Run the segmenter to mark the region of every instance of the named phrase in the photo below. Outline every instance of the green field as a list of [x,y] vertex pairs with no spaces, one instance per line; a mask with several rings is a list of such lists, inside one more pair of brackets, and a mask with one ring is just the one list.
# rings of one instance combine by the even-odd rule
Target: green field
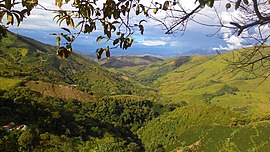
[[22,80],[18,79],[12,79],[1,77],[0,78],[0,89],[3,90],[7,89],[8,88],[13,87],[20,83]]

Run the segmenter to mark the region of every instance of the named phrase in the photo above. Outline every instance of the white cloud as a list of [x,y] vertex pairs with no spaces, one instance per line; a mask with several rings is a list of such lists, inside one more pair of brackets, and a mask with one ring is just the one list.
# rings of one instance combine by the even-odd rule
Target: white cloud
[[170,41],[170,46],[175,47],[180,45],[181,44],[177,41],[172,41],[171,43]]
[[238,49],[246,46],[243,45],[243,44],[245,41],[243,38],[235,36],[236,35],[233,35],[227,38],[225,38],[223,39],[227,42],[227,46],[224,46],[226,47],[220,45],[219,47],[215,47],[211,49],[215,50],[233,50]]
[[141,40],[143,41],[138,41],[138,43],[139,43],[146,46],[161,46],[166,45],[166,42],[159,40]]
[[159,38],[163,41],[170,41],[171,39],[172,38],[168,36],[166,37],[161,37]]
[[[44,30],[59,29],[59,27],[55,19],[55,22],[53,19],[56,14],[51,11],[47,11],[43,10],[40,6],[36,6],[31,12],[30,16],[26,16],[26,17],[20,25],[20,28],[27,29],[39,29]],[[39,4],[48,9],[56,10],[60,9],[58,7],[54,5],[54,0],[41,0],[43,1],[39,1]],[[63,9],[74,9],[70,6],[72,5],[70,3],[68,4],[63,5]],[[19,5],[15,6],[19,9],[22,9],[21,5]],[[11,26],[11,28],[18,28],[15,26]],[[66,24],[62,24],[63,26]]]

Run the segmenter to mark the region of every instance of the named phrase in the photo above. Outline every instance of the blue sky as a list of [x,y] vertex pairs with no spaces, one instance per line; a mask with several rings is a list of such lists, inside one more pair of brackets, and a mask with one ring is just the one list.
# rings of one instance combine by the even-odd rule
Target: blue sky
[[[214,53],[213,52],[212,48],[217,47],[220,45],[226,45],[225,41],[217,36],[210,37],[206,35],[212,32],[209,30],[200,31],[194,30],[187,30],[185,34],[182,36],[179,34],[172,35],[168,35],[164,34],[164,31],[158,29],[154,30],[145,28],[145,35],[134,35],[134,43],[132,47],[126,50],[119,49],[111,50],[113,55],[135,55],[150,54],[165,57],[171,57],[190,54],[189,52],[194,51],[198,54]],[[52,30],[48,29],[40,29],[42,30],[34,29],[12,28],[13,32],[27,36],[48,44],[55,45],[56,43],[55,37],[50,35],[50,33],[58,32],[60,28]],[[80,52],[89,53],[94,54],[97,48],[106,46],[102,41],[99,45],[96,41],[97,34],[82,34],[73,44],[73,49]]]
[[[235,49],[234,46],[242,46],[241,44],[242,40],[236,37],[232,40],[227,38],[221,38],[217,35],[210,37],[206,35],[214,33],[217,29],[212,27],[208,27],[200,25],[192,24],[188,27],[183,36],[181,33],[176,33],[173,35],[166,35],[161,26],[157,26],[151,21],[145,24],[145,31],[144,35],[136,34],[133,36],[134,40],[133,46],[127,50],[123,50],[119,49],[112,50],[112,55],[135,55],[150,54],[165,57],[171,57],[183,55],[198,54],[202,54],[215,53],[215,49],[220,48],[224,50]],[[49,34],[54,33],[61,32],[60,27],[52,19],[54,15],[52,13],[35,9],[30,16],[24,20],[19,27],[10,27],[10,30],[16,33],[21,34],[25,36],[33,38],[40,41],[48,44],[55,45],[56,43],[55,38]],[[99,44],[95,42],[98,35],[102,35],[102,33],[95,32],[90,34],[82,34],[73,44],[73,49],[77,51],[86,53],[90,53],[94,54],[97,48],[106,46],[102,42]],[[55,1],[46,0],[42,1],[44,6],[51,7],[51,5]],[[209,21],[200,18],[197,20],[203,20],[207,23]],[[195,7],[194,3],[190,3],[191,7]]]

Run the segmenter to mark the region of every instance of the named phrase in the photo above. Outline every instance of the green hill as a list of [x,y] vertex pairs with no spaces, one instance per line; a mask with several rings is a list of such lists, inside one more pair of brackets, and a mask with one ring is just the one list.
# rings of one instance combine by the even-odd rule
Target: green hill
[[192,105],[176,109],[176,110],[165,114],[148,123],[145,127],[141,128],[138,132],[139,137],[145,146],[146,150],[150,152],[155,151],[206,151],[204,152],[213,151],[238,151],[242,152],[247,151],[268,151],[270,142],[270,121],[266,121],[250,123],[249,121],[244,119],[236,113],[232,112],[228,109],[224,109],[217,106],[207,105]]
[[[240,50],[238,51],[230,52],[217,56],[200,56],[182,57],[174,59],[168,59],[164,61],[158,62],[145,66],[130,68],[126,68],[125,72],[130,74],[135,79],[156,89],[162,99],[162,103],[176,103],[185,102],[189,104],[198,103],[209,103],[223,107],[227,107],[234,111],[240,112],[246,115],[251,115],[255,117],[264,117],[265,114],[270,112],[270,105],[268,104],[270,101],[269,90],[270,86],[269,79],[264,80],[264,77],[257,77],[251,73],[248,73],[238,69],[233,69],[225,59],[233,59],[233,55],[239,55]],[[267,74],[267,69],[261,68],[256,69],[254,72],[262,74]]]
[[[169,71],[164,72],[164,74],[153,81],[150,86],[156,88],[161,97],[160,101],[164,104],[173,104],[186,103],[187,105],[167,113],[147,123],[145,127],[141,128],[138,132],[139,137],[142,141],[147,151],[243,151],[268,151],[270,138],[269,139],[270,120],[269,122],[270,108],[270,95],[269,97],[270,80],[255,76],[254,74],[245,72],[239,69],[235,69],[226,61],[234,59],[233,56],[238,56],[243,51],[249,50],[238,50],[217,56],[191,56],[189,61]],[[139,80],[148,79],[150,75],[158,74],[161,72],[151,71],[145,67],[140,67],[141,71],[133,72]],[[268,72],[267,68],[257,66],[254,72],[261,75],[266,75]],[[165,69],[160,62],[154,63],[160,65],[159,69]],[[171,59],[163,62],[171,62],[176,59]]]
[[153,83],[154,81],[170,72],[179,67],[190,60],[190,57],[186,56],[182,56],[184,57],[172,58],[174,59],[168,59],[164,61],[161,61],[149,64],[150,65],[131,67],[129,67],[121,69],[124,73],[128,74],[129,76],[135,80],[140,82],[141,83],[149,85]]
[[[62,59],[56,56],[56,47],[55,47],[41,43],[29,38],[11,33],[8,33],[8,37],[3,39],[0,46],[0,79],[13,79],[17,82],[19,80],[27,81],[32,80],[37,81],[37,80],[56,84],[60,84],[70,86],[75,86],[82,91],[92,94],[97,95],[126,94],[139,94],[141,89],[124,79],[120,78],[116,75],[99,66],[96,62],[90,60],[76,53],[72,53],[71,57],[67,59]],[[6,88],[6,84],[5,86],[1,86],[1,88]]]
[[103,59],[99,61],[99,65],[100,64],[107,67],[112,68],[118,68],[131,67],[143,65],[147,65],[155,62],[162,61],[164,60],[162,59],[157,57],[151,56],[145,55],[147,56],[128,56],[112,57],[109,59]]
[[56,48],[16,34],[8,33],[8,37],[2,39],[0,47],[0,151],[100,151],[104,152],[121,151],[144,151],[144,147],[135,132],[147,122],[160,115],[155,109],[156,104],[147,99],[150,93],[149,89],[134,84],[105,69],[95,62],[88,59],[74,52],[68,59],[60,59],[56,54]]
[[[269,79],[265,79],[264,83],[260,84],[263,80],[263,77],[258,77],[240,70],[233,70],[224,59],[225,58],[230,59],[232,52],[220,56],[206,57],[198,57],[200,56],[193,57],[191,61],[184,65],[167,74],[163,77],[154,82],[158,88],[159,91],[162,96],[167,98],[168,102],[175,102],[184,101],[188,103],[201,102],[210,103],[224,107],[228,107],[233,110],[252,115],[261,116],[265,113],[270,112],[269,101],[270,101],[269,96]],[[266,72],[262,67],[258,72]]]
[[[190,151],[268,151],[270,143],[270,85],[269,80],[234,68],[228,64],[227,59],[231,60],[237,57],[241,57],[240,52],[248,50],[241,50],[230,52],[217,56],[187,56],[163,60],[148,58],[135,58],[123,57],[121,61],[108,60],[116,68],[107,68],[74,52],[68,59],[59,59],[56,54],[56,48],[16,34],[9,33],[7,38],[2,39],[0,47],[0,151],[90,151],[111,152],[126,151],[137,152],[146,151],[153,152],[158,151],[162,152],[167,151],[179,152]],[[267,75],[269,70],[256,65],[254,72],[261,75]],[[15,128],[9,129],[10,126]]]

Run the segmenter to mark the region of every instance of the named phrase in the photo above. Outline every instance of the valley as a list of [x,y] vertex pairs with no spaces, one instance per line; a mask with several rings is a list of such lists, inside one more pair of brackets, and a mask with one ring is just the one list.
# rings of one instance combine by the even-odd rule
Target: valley
[[[188,151],[263,151],[270,150],[270,78],[266,79],[233,67],[229,63],[226,59],[232,59],[234,55],[246,50],[237,50],[219,55],[205,56],[184,56],[166,59],[150,56],[131,56],[113,57],[109,59],[103,59],[97,62],[91,60],[86,57],[75,52],[68,58],[62,59],[56,55],[57,48],[14,33],[8,33],[8,37],[1,40],[0,51],[0,127],[0,151],[86,151],[109,152],[131,151],[138,152],[144,151],[151,152],[171,151],[175,152]],[[18,130],[6,131],[5,126],[11,123],[27,125],[27,129],[23,131]],[[254,71],[262,76],[268,74],[268,70],[262,67]]]

